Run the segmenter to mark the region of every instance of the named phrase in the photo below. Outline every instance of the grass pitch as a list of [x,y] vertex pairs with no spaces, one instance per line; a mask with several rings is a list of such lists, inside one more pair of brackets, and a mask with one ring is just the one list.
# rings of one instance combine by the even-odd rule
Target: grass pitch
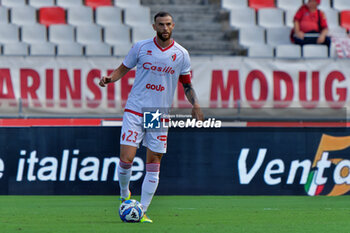
[[[350,233],[350,196],[330,197],[260,196],[155,196],[148,213],[150,217],[154,220],[154,224],[128,223],[122,223],[117,213],[118,205],[118,198],[114,196],[0,196],[0,233],[7,233],[87,233],[138,233],[189,233],[198,232],[219,233],[223,232],[252,233],[321,233]],[[139,196],[134,198],[139,200]]]

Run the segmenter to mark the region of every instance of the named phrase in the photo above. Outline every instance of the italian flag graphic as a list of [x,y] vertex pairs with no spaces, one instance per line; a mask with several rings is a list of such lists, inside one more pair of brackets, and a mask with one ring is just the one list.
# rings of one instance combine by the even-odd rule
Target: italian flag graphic
[[305,189],[305,190],[309,196],[315,196],[320,195],[324,187],[324,185],[318,185],[316,184],[317,170],[312,170],[314,171],[311,171],[308,177],[307,182],[304,187]]

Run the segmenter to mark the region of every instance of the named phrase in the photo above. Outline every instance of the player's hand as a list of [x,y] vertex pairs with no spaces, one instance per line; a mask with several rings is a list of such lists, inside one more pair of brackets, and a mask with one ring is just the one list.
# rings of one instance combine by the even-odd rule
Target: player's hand
[[107,84],[112,82],[112,78],[111,78],[108,76],[103,76],[100,81],[99,84],[101,87],[105,87],[106,85]]
[[200,106],[197,104],[195,104],[192,109],[192,117],[196,119],[197,120],[204,121],[204,115],[202,111],[201,110]]

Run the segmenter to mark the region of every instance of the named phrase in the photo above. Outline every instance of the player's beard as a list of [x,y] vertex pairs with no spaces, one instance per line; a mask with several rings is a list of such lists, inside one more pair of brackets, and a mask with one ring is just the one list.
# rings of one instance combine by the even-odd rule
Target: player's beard
[[170,39],[171,39],[172,33],[173,32],[169,32],[169,35],[165,38],[164,36],[163,38],[163,34],[162,36],[163,32],[157,32],[157,34],[158,38],[165,42],[166,41]]

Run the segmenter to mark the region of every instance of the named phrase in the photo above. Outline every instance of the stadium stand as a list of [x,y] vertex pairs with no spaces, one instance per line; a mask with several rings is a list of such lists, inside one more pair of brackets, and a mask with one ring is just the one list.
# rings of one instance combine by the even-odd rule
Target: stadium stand
[[256,24],[256,15],[254,10],[249,8],[243,8],[241,9],[232,9],[230,12],[230,25],[233,27],[238,27],[236,28],[244,27],[255,26]]
[[320,6],[319,4],[319,9],[324,10],[331,9],[331,0],[322,0]]
[[77,28],[76,33],[76,41],[79,43],[84,44],[101,43],[102,41],[102,27],[99,26],[94,24],[90,24],[92,25],[82,25]]
[[276,5],[277,7],[286,11],[287,10],[292,10],[296,11],[303,3],[303,0],[292,0],[294,1],[288,0],[277,0],[276,3]]
[[[236,26],[234,29],[229,25],[229,11],[221,8],[221,2],[218,0],[179,0],[175,1],[171,0],[163,0],[159,1],[153,0],[142,0],[142,5],[151,8],[151,16],[162,10],[167,10],[174,16],[175,24],[176,24],[173,35],[174,39],[189,50],[192,55],[245,55],[247,50],[238,44],[238,31]],[[195,38],[200,38],[200,43],[197,42]],[[240,23],[245,20],[239,19]]]
[[47,7],[51,7],[55,6],[55,0],[29,0],[29,5],[36,8]]
[[34,43],[42,43],[47,42],[47,35],[46,28],[44,25],[40,24],[34,24],[30,25],[25,25],[21,27],[21,34],[22,42],[29,43],[29,44]]
[[270,58],[274,57],[274,49],[272,46],[268,45],[259,45],[255,46],[250,46],[248,50],[248,56],[254,58]]
[[7,7],[0,6],[0,22],[7,24],[9,21],[9,12]]
[[280,27],[284,26],[284,14],[283,10],[279,9],[271,8],[263,8],[265,9],[260,9],[258,12],[258,25],[266,28],[275,27]]
[[276,27],[274,28],[267,28],[266,31],[266,41],[268,45],[274,46],[286,44],[290,44],[291,42],[289,36],[290,32],[290,28],[286,27]]
[[[296,11],[306,0],[220,0],[192,0],[182,1],[164,0],[160,1],[152,0],[1,0],[0,15],[1,24],[11,25],[4,30],[7,34],[0,38],[0,43],[18,42],[22,41],[28,43],[29,49],[31,55],[30,45],[34,43],[30,41],[24,25],[34,25],[38,23],[48,26],[46,42],[51,42],[57,47],[55,55],[70,54],[64,49],[70,46],[74,47],[72,56],[83,54],[87,51],[93,53],[93,49],[84,46],[96,42],[104,51],[108,51],[113,56],[123,56],[136,41],[154,36],[154,32],[151,27],[152,17],[156,12],[165,9],[174,15],[175,22],[179,22],[174,30],[174,38],[181,44],[190,50],[192,55],[245,55],[259,57],[259,52],[266,51],[270,57],[270,48],[273,48],[273,57],[283,57],[284,44],[288,49],[291,42],[286,34],[293,25],[293,18]],[[345,35],[350,28],[349,16],[350,0],[322,0],[319,8],[325,12],[331,35]],[[83,33],[85,26],[99,28],[97,32]],[[22,34],[14,32],[14,25],[21,26]],[[201,38],[201,43],[196,43],[193,38]],[[37,36],[41,38],[42,33],[37,32]],[[63,27],[50,27],[58,24]],[[85,35],[90,35],[88,39],[84,39]],[[264,47],[259,50],[256,45]],[[322,54],[323,48],[319,48]],[[332,57],[335,53],[330,53]],[[86,42],[91,40],[95,42]]]
[[67,9],[67,23],[76,26],[89,25],[94,24],[93,17],[93,12],[92,8],[85,6],[74,6],[76,7],[71,7]]
[[70,43],[75,42],[75,30],[73,26],[71,25],[62,24],[58,24],[56,25],[51,25],[48,29],[49,41],[55,43],[59,44],[60,43]]
[[138,7],[142,6],[141,5],[140,0],[115,0],[114,2],[116,6],[123,8]]
[[80,44],[75,42],[68,42],[66,43],[57,43],[57,56],[83,56],[84,54],[84,49],[83,45]]
[[7,43],[3,44],[2,50],[3,54],[3,55],[18,56],[24,56],[28,55],[28,48],[29,48],[28,44],[21,42],[10,42],[12,43]]
[[121,25],[123,24],[122,19],[122,9],[118,7],[108,7],[101,6],[103,7],[98,7],[95,11],[96,19],[96,23],[102,26],[112,26],[117,25],[115,26]]
[[249,7],[254,8],[252,9],[258,10],[262,8],[274,8],[275,6],[275,0],[249,0]]
[[348,0],[333,0],[333,8],[339,11],[345,10],[349,10],[350,8],[350,1]]
[[26,0],[2,0],[1,3],[2,6],[11,7],[25,6],[26,4]]
[[239,43],[244,46],[254,46],[261,45],[261,46],[265,44],[265,29],[261,27],[256,27],[258,26],[254,27],[250,27],[240,28],[239,39]]
[[124,25],[120,24],[122,25],[116,25],[106,26],[104,29],[104,41],[109,44],[112,45],[118,45],[123,44],[128,47],[131,47],[130,29],[128,26]]
[[12,24],[0,24],[0,43],[15,43],[19,42],[19,26]]
[[327,58],[328,56],[328,47],[324,45],[315,45],[311,44],[313,45],[304,45],[302,49],[302,53],[304,58]]
[[298,9],[292,9],[290,10],[285,10],[285,26],[292,28],[294,23],[293,22],[294,17],[297,10]]
[[337,10],[332,9],[328,8],[330,9],[323,9],[324,12],[326,16],[329,29],[330,28],[334,28],[339,26],[339,15]]
[[76,7],[83,6],[83,0],[56,0],[56,5],[64,8]]
[[20,6],[18,7],[13,7],[10,9],[11,15],[11,23],[13,23],[19,25],[26,25],[35,24],[37,23],[36,10],[34,7],[28,6]]
[[340,23],[341,27],[345,28],[348,32],[350,29],[350,10],[345,10],[340,13]]
[[149,8],[139,6],[141,7],[133,7],[125,8],[124,11],[124,23],[130,26],[138,26],[142,25],[146,27],[151,27],[151,13]]
[[143,26],[135,26],[133,27],[132,28],[132,42],[134,43],[138,41],[143,40],[145,39],[154,37],[154,32],[152,28]]
[[277,45],[275,51],[277,59],[278,58],[288,58],[297,59],[301,58],[301,47],[298,45],[291,44],[287,45]]
[[106,26],[104,29],[104,34],[105,42],[106,42],[110,44],[114,44],[129,43],[131,42],[130,35],[130,29],[128,26],[124,25],[115,25],[117,26],[112,25],[110,26]]
[[132,45],[131,46],[131,42],[130,44],[116,44],[112,45],[113,51],[113,55],[116,56],[123,56],[127,55],[127,54],[129,51]]
[[111,56],[111,46],[108,45],[102,42],[98,42],[94,43],[91,43],[86,45],[85,48],[85,55],[88,56]]
[[56,53],[56,48],[55,44],[48,42],[42,42],[38,43],[39,42],[30,44],[29,52],[30,50],[30,55],[35,56],[54,56]]
[[222,0],[221,3],[221,7],[227,9],[227,10],[236,9],[247,8],[248,6],[248,0],[238,0],[234,1],[230,0]]
[[92,7],[94,9],[98,8],[96,7],[106,6],[110,6],[112,5],[111,0],[85,0],[85,5]]
[[[294,1],[286,0],[266,1],[252,0],[248,2],[248,8],[245,8],[244,1],[239,1],[237,5],[228,1],[222,1],[222,8],[227,10],[229,13],[229,25],[237,30],[239,34],[245,34],[239,37],[239,44],[245,47],[252,46],[250,39],[245,36],[249,27],[262,27],[266,28],[266,34],[265,43],[259,31],[257,37],[264,43],[275,47],[275,57],[285,57],[281,51],[284,51],[291,43],[288,37],[285,33],[289,35],[290,31],[293,26],[293,20],[295,13],[300,6],[309,0],[300,0]],[[322,0],[319,8],[325,12],[329,28],[329,35],[343,36],[346,37],[346,30],[349,30],[349,26],[345,22],[346,13],[342,15],[339,11],[343,11],[346,9],[350,9],[350,1],[344,0]],[[311,50],[312,51],[320,50],[316,54],[320,54],[320,57],[324,57],[324,47],[315,45]],[[303,57],[303,53],[299,53],[290,57],[296,58]],[[286,47],[279,48],[280,51],[277,52],[277,46],[281,45],[286,45]],[[280,30],[271,30],[268,28],[273,28],[277,26]],[[334,57],[334,51],[330,51],[330,57]],[[306,58],[310,57],[307,51],[304,57]],[[255,13],[247,13],[250,11],[255,9]],[[252,53],[248,51],[248,56]],[[330,49],[334,49],[333,45]],[[309,48],[306,49],[308,52]]]
[[60,7],[44,7],[39,9],[39,23],[46,25],[44,26],[49,26],[55,24],[66,24],[66,13],[64,9]]

